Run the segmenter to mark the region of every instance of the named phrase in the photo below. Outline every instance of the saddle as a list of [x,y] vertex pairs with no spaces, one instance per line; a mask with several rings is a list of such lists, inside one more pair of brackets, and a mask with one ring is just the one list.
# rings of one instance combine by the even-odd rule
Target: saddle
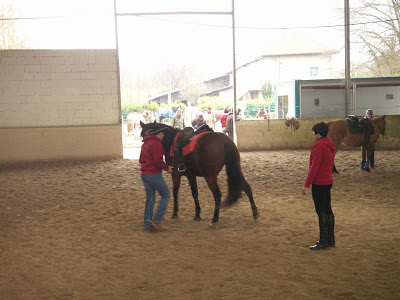
[[205,125],[200,126],[195,132],[193,128],[187,127],[180,131],[180,134],[176,142],[176,149],[180,149],[186,146],[198,135],[203,132],[209,131],[213,132],[213,131],[208,125],[204,124]]
[[359,119],[354,115],[349,115],[345,120],[348,124],[349,129],[351,133],[356,134],[362,133],[362,131],[361,127],[359,123]]
[[374,132],[374,126],[370,118],[369,117],[365,117],[360,120],[355,116],[354,115],[350,115],[345,119],[348,125],[348,126],[350,133],[355,134],[364,134],[364,145],[369,145],[370,139],[370,135],[375,133]]
[[175,157],[181,157],[188,154],[193,151],[193,149],[189,150],[189,145],[192,141],[194,142],[199,136],[204,134],[205,133],[213,132],[213,131],[209,126],[205,124],[198,128],[198,130],[194,131],[194,129],[190,127],[187,127],[182,130],[179,131],[176,138],[175,139],[173,147],[174,151],[173,153]]

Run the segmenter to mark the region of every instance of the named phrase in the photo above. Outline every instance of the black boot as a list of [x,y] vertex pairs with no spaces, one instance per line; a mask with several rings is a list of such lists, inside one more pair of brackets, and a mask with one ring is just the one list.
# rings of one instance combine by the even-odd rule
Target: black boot
[[328,215],[328,228],[329,240],[329,244],[331,248],[335,248],[335,244],[334,229],[335,224],[334,217],[333,213],[329,214]]
[[373,148],[371,153],[369,163],[370,161],[370,167],[373,168],[374,168],[374,155],[375,145],[374,148]]
[[329,239],[328,229],[329,225],[328,216],[326,213],[322,213],[318,215],[319,219],[320,238],[318,242],[313,246],[310,247],[310,250],[322,250],[329,249],[329,243],[328,239]]

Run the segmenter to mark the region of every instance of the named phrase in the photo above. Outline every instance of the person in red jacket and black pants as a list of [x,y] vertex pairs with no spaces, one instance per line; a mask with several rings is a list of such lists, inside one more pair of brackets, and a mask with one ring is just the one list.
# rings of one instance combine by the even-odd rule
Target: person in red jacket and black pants
[[[164,151],[162,140],[164,136],[164,131],[168,128],[163,128],[155,131],[151,129],[145,133],[147,134],[143,139],[143,144],[141,150],[139,161],[141,165],[141,176],[146,192],[146,199],[144,217],[144,229],[147,231],[156,231],[159,227],[168,204],[170,197],[170,191],[162,176],[162,169],[169,173],[172,173],[172,168],[165,163],[163,159]],[[153,210],[155,203],[156,190],[161,195],[161,199],[156,213],[153,220]]]
[[333,182],[332,170],[335,156],[335,145],[327,136],[329,129],[328,125],[324,121],[316,124],[312,127],[315,143],[312,148],[309,161],[309,168],[307,178],[302,189],[302,194],[306,195],[308,189],[312,184],[312,195],[315,207],[319,220],[320,237],[314,246],[310,246],[310,250],[321,250],[328,249],[331,247],[335,247],[334,228],[334,215],[331,206],[331,189]]

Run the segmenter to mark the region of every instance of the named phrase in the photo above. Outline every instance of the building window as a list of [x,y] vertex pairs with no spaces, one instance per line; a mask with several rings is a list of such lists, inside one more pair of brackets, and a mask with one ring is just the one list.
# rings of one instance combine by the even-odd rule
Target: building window
[[394,99],[394,95],[392,94],[386,94],[386,100],[393,100]]
[[315,98],[317,99],[314,99],[314,106],[319,106],[319,98]]
[[318,67],[311,67],[310,70],[310,76],[311,78],[315,78],[318,77]]

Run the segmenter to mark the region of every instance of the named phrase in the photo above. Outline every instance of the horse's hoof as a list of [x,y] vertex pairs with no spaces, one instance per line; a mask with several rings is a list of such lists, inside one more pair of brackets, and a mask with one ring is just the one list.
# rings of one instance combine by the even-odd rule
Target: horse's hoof
[[209,230],[214,229],[216,229],[216,223],[210,223],[208,227]]
[[255,215],[253,215],[254,220],[257,220],[260,216],[260,214],[258,213]]
[[193,220],[194,221],[201,221],[201,217],[199,216],[195,216]]
[[171,217],[173,219],[177,219],[178,218],[178,214],[177,213],[173,213]]

